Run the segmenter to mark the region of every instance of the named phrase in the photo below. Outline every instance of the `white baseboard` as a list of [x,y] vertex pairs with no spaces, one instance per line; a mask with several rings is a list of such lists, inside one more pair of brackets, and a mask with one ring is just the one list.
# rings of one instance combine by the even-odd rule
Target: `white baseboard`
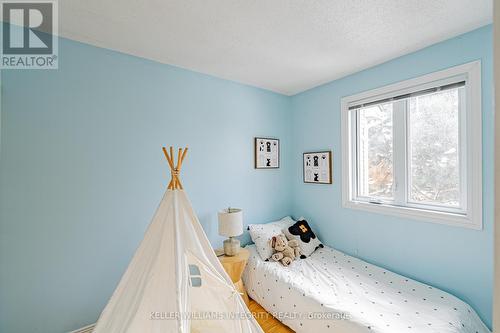
[[86,326],[70,332],[68,333],[92,333],[95,326],[95,324],[91,324],[91,325]]

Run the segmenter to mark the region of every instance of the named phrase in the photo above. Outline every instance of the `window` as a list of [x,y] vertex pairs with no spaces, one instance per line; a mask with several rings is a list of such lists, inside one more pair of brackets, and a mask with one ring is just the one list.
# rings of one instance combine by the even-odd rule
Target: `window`
[[198,266],[193,264],[190,264],[188,265],[189,269],[190,279],[190,283],[191,287],[201,287],[202,283],[201,274],[200,270]]
[[482,229],[482,187],[480,62],[474,62],[342,99],[342,165],[343,175],[342,190],[344,207],[364,210],[478,229]]

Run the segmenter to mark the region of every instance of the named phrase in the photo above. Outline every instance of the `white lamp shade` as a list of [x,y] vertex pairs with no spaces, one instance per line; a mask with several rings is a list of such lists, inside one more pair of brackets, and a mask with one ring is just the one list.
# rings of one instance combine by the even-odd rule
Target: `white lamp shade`
[[241,235],[243,232],[243,220],[242,209],[231,208],[230,209],[226,209],[218,213],[218,229],[219,235],[229,237],[233,237]]

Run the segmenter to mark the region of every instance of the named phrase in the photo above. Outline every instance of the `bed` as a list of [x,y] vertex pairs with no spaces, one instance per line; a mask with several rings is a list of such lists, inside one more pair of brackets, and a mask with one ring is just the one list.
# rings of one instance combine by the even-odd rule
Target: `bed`
[[250,255],[248,263],[243,275],[243,281],[250,296],[278,319],[298,333],[307,332],[319,333],[324,332],[351,333],[367,332],[394,333],[414,332],[457,333],[486,333],[490,332],[471,307],[457,298],[443,291],[380,268],[326,246],[317,250],[309,258],[296,261],[286,268],[275,262],[263,261],[257,253],[254,245],[249,245]]

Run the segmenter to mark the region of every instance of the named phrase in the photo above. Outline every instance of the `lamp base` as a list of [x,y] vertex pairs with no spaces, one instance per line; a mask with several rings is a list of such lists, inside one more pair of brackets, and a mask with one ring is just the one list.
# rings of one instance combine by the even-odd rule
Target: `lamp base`
[[223,245],[224,250],[224,254],[227,256],[234,256],[238,254],[240,249],[240,241],[237,239],[233,237],[229,237],[228,239],[224,240]]

